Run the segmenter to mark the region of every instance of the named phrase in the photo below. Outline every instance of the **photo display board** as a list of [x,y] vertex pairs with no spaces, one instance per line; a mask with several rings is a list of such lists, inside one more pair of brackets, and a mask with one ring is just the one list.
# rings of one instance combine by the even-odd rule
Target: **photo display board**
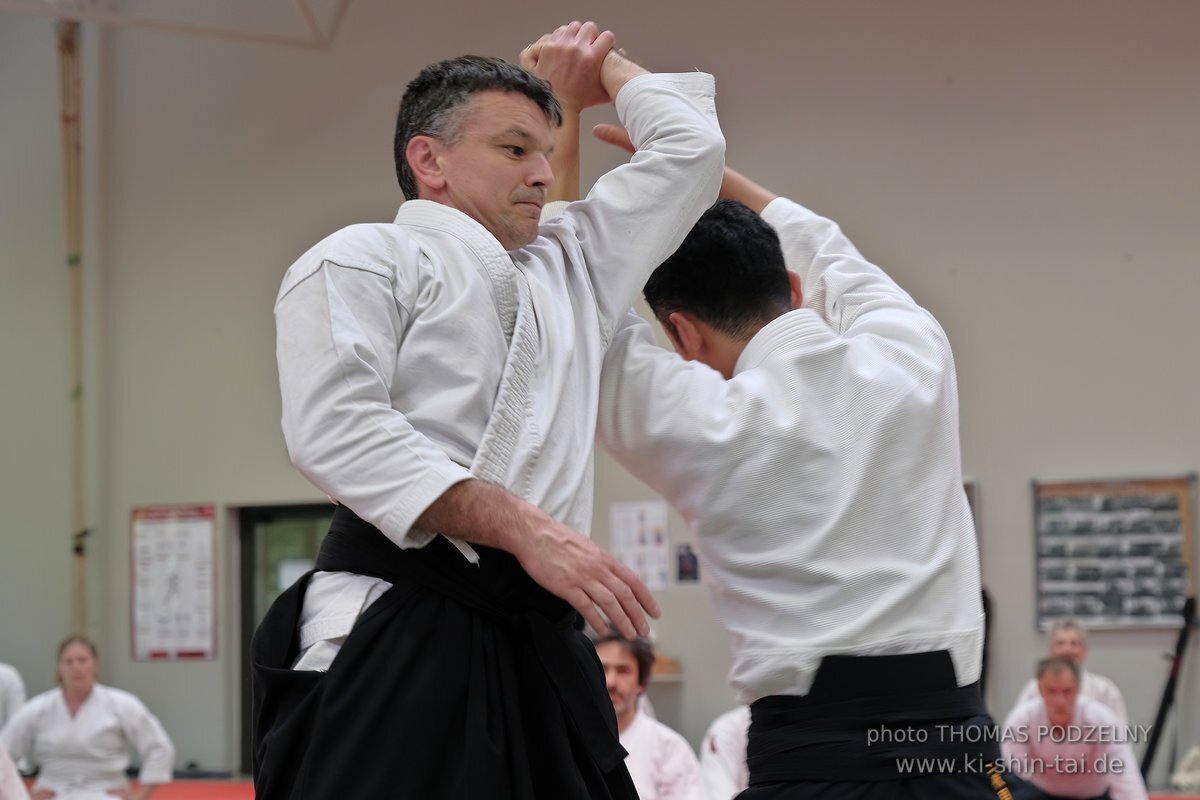
[[1189,577],[1193,536],[1196,476],[1171,478],[1033,483],[1037,587],[1037,623],[1043,629],[1057,619],[1070,616],[1088,627],[1178,626],[1185,598],[1190,592]]

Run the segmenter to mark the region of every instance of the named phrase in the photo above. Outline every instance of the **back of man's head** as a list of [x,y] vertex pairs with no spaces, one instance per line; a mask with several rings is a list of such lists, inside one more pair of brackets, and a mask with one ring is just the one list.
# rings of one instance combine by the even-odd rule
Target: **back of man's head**
[[468,102],[474,94],[486,91],[516,92],[529,98],[545,115],[554,128],[562,124],[562,110],[548,83],[522,68],[498,58],[467,55],[426,66],[408,85],[400,104],[394,138],[394,154],[397,177],[406,200],[418,197],[417,183],[406,157],[408,142],[415,136],[423,135],[452,142],[456,139]]
[[677,311],[689,312],[712,327],[738,340],[749,339],[763,325],[791,308],[791,289],[778,235],[759,215],[741,203],[731,200],[720,200],[705,212],[677,250],[653,272],[644,289],[645,298],[657,318],[665,324],[670,314]]

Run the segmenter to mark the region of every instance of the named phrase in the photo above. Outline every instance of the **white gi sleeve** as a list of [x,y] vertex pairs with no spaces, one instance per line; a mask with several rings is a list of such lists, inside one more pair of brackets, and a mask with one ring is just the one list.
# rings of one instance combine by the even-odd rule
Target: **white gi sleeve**
[[175,753],[173,745],[166,731],[160,722],[137,696],[120,690],[113,690],[115,711],[124,734],[138,755],[141,763],[138,779],[141,784],[162,784],[172,781]]
[[[603,342],[607,343],[612,332],[654,268],[674,252],[701,214],[716,200],[724,165],[724,141],[715,115],[713,76],[702,73],[642,75],[628,82],[616,97],[616,110],[638,150],[629,161],[599,178],[585,199],[572,203],[559,215],[545,222],[540,232],[565,249],[572,260],[580,259],[586,265],[601,321]],[[528,250],[536,253],[537,243]]]
[[406,329],[402,305],[394,295],[389,270],[370,264],[345,265],[326,260],[315,264],[311,271],[289,279],[276,303],[277,351],[283,409],[283,430],[292,462],[310,481],[372,523],[401,547],[422,545],[406,538],[417,517],[452,485],[470,477],[469,471],[451,461],[446,454],[410,424],[403,413],[393,407],[390,389],[396,376],[397,349]]
[[0,664],[0,727],[25,703],[26,697],[24,684],[17,670],[7,665]]

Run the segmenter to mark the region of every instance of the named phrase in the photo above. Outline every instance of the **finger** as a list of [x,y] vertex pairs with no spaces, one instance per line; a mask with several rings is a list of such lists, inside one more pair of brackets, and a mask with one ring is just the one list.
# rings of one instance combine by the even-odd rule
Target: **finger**
[[[627,613],[616,596],[602,580],[594,580],[589,583],[586,589],[593,602],[609,620],[614,627],[626,638],[631,639],[638,636],[642,628],[648,629],[640,610],[636,611],[633,618]],[[636,624],[640,617],[641,625]]]
[[522,66],[528,69],[537,64],[541,51],[545,45],[548,35],[544,35],[532,43],[527,45],[521,52],[519,58]]
[[606,581],[606,585],[625,614],[636,628],[638,635],[646,637],[649,633],[649,626],[643,611],[643,606],[638,598],[634,588],[614,571]]
[[606,30],[596,36],[592,43],[592,47],[599,50],[605,54],[615,46],[615,35],[611,30]]
[[637,604],[653,618],[659,618],[661,614],[661,609],[651,591],[634,571],[614,558],[614,572],[617,578],[628,588]]
[[561,41],[570,42],[575,40],[582,25],[579,21],[573,21],[561,27],[556,31]]
[[592,44],[596,39],[599,33],[599,29],[595,22],[587,21],[582,24],[577,34],[578,40],[585,44]]
[[607,624],[586,593],[581,589],[573,591],[567,601],[584,619],[587,624],[595,631],[600,632],[607,630]]
[[597,124],[593,129],[593,135],[599,140],[621,148],[632,155],[636,151],[626,130],[620,126],[606,123]]

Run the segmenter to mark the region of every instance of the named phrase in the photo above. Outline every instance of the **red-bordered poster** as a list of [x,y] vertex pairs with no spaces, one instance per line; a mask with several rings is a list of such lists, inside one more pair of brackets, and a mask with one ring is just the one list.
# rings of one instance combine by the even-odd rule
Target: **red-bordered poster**
[[134,508],[131,521],[131,590],[132,655],[135,660],[209,659],[216,656],[215,599],[215,513],[213,505],[174,505]]

